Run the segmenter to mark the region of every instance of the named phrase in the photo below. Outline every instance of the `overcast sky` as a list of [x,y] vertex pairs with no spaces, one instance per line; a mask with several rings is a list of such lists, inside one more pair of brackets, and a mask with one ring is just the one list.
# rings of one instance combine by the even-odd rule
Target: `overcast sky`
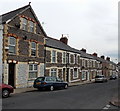
[[9,11],[11,11],[18,8],[28,4],[31,1],[31,5],[41,23],[44,22],[42,25],[44,29],[48,36],[50,36],[54,38],[60,39],[61,35],[64,34],[68,34],[69,36],[68,41],[68,45],[69,45],[77,49],[79,49],[86,48],[87,52],[88,53],[92,53],[97,52],[99,56],[103,55],[108,56],[110,56],[112,61],[116,62],[116,58],[118,61],[118,0],[2,0],[0,2],[0,15]]

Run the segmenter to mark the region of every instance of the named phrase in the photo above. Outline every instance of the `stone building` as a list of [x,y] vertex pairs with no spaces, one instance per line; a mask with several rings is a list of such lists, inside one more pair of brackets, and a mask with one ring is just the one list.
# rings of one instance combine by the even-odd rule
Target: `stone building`
[[24,87],[28,87],[33,85],[33,81],[36,77],[44,75],[44,38],[46,35],[46,34],[43,29],[33,10],[30,5],[30,4],[15,10],[2,15],[2,24],[3,28],[2,32],[3,40],[3,54],[2,58],[3,64],[2,78],[4,83],[9,84],[15,87],[16,88]]

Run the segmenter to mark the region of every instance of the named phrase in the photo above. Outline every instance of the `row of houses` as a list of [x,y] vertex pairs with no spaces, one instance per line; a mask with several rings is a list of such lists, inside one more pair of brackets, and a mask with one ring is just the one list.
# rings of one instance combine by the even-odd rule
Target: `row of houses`
[[90,54],[86,53],[86,49],[82,48],[81,50],[75,49],[68,45],[68,38],[63,35],[61,36],[60,40],[54,39],[54,37],[50,37],[46,34],[39,21],[30,4],[15,10],[2,15],[2,21],[0,25],[1,29],[0,34],[3,39],[2,50],[2,79],[3,83],[9,84],[15,87],[15,88],[30,87],[33,85],[33,82],[37,77],[42,76],[55,76],[61,78],[61,79],[70,83],[74,82],[93,81],[96,75],[98,74],[102,74],[108,77],[113,74],[117,74],[118,72],[118,68],[116,64],[111,61],[110,62],[110,57],[105,58],[105,56],[98,57],[96,53]]

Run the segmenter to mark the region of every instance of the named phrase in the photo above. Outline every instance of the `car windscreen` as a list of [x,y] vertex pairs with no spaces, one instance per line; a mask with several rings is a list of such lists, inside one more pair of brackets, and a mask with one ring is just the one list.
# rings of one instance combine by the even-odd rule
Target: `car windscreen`
[[51,82],[55,82],[56,80],[56,78],[54,77],[46,77],[46,81]]
[[101,78],[105,76],[100,75],[102,76],[97,76],[94,78]]
[[40,77],[35,80],[37,81],[44,81],[45,77]]

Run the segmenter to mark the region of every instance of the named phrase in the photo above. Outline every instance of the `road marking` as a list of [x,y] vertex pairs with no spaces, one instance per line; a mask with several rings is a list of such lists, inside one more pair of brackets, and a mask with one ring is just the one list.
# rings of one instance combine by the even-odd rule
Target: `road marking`
[[107,105],[102,109],[109,109],[111,107],[108,103],[108,105]]

